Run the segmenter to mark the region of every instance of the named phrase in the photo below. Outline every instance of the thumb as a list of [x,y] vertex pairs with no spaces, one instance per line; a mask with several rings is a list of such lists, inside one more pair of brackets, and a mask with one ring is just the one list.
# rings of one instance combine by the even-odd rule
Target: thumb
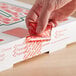
[[49,8],[49,6],[48,5],[44,5],[42,8],[38,21],[38,26],[37,24],[36,32],[39,34],[43,32],[46,28],[50,17],[51,12],[52,14],[53,8]]

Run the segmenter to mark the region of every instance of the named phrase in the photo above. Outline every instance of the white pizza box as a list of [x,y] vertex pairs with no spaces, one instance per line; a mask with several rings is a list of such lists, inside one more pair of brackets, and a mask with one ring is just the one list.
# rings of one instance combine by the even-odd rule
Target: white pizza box
[[[3,32],[17,28],[26,28],[27,29],[25,22],[25,18],[26,14],[24,16],[24,13],[23,14],[21,10],[20,14],[18,11],[14,11],[17,10],[14,8],[21,8],[26,11],[24,12],[26,13],[28,12],[25,10],[29,10],[31,7],[31,5],[25,4],[20,2],[14,1],[15,2],[9,1],[11,2],[7,1],[1,0],[3,1],[0,1],[1,2],[0,5],[2,7],[1,10],[1,15],[5,17],[6,18],[11,19],[8,17],[17,16],[13,14],[14,12],[19,14],[16,15],[19,16],[22,21],[18,21],[17,23],[17,21],[15,22],[11,21],[11,24],[7,23],[9,24],[4,23],[4,21],[1,22],[0,20],[1,23],[3,24],[0,26],[1,31],[0,29],[0,36],[1,34],[0,39],[4,39],[4,41],[2,42],[0,42],[0,46],[5,46],[2,48],[6,49],[12,48],[10,50],[10,51],[12,55],[12,60],[10,56],[9,58],[13,61],[10,63],[14,64],[24,60],[32,57],[46,52],[50,50],[46,49],[48,50],[44,50],[48,47],[49,43],[47,40],[47,42],[43,42],[42,44],[42,46],[40,42],[35,43],[31,43],[31,45],[29,42],[28,45],[30,44],[30,46],[32,47],[28,48],[27,47],[28,51],[26,49],[26,45],[27,46],[25,42],[26,42],[26,38],[24,37],[20,38],[15,36],[3,33]],[[38,46],[38,48],[36,44],[40,44]],[[11,12],[9,11],[8,10],[8,9],[12,11]],[[5,4],[6,7],[4,7]],[[12,6],[13,9],[11,9]],[[7,17],[5,16],[8,15]],[[3,49],[0,50],[2,51]],[[6,10],[6,14],[5,12]],[[41,47],[39,46],[41,45]],[[36,48],[36,52],[35,50]],[[9,53],[8,54],[9,56]]]
[[[21,38],[6,34],[2,33],[5,31],[13,29],[18,27],[23,28],[27,28],[25,25],[25,21],[23,20],[24,21],[17,23],[19,22],[12,24],[14,25],[11,25],[7,26],[9,25],[0,26],[0,30],[1,28],[0,33],[0,40],[1,38],[4,39],[4,42],[1,42],[0,45],[1,48],[0,51],[4,51],[2,50],[6,49],[8,50],[8,54],[5,50],[4,52],[6,55],[7,61],[6,59],[4,63],[3,61],[3,66],[6,66],[7,62],[9,65],[9,67],[16,63],[17,63],[26,59],[31,58],[35,56],[49,51],[50,49],[50,53],[52,51],[53,53],[53,49],[57,50],[61,48],[60,47],[66,46],[68,44],[72,42],[74,42],[76,41],[72,39],[72,41],[70,41],[70,40],[72,33],[70,33],[68,32],[72,29],[69,29],[69,24],[74,24],[72,23],[76,22],[74,18],[71,18],[67,21],[65,21],[57,27],[52,30],[51,41],[49,42],[50,41],[44,42],[42,44],[42,47],[40,47],[41,44],[39,43],[31,43],[31,44],[29,43],[31,47],[32,48],[29,48],[34,50],[30,50],[29,51],[29,52],[25,50],[26,48],[26,43],[25,45],[26,39],[25,37]],[[31,7],[30,5],[15,1],[15,2],[10,1],[12,2],[10,2],[2,0],[1,2],[7,3],[12,4],[12,6],[16,5],[17,7],[19,6],[21,8],[25,7],[23,8],[27,9],[25,8],[30,9]],[[54,30],[55,31],[60,29],[62,29],[61,32],[62,30],[65,32],[61,33],[65,35],[61,37],[59,37],[56,39],[53,38],[55,34]],[[57,40],[59,39],[62,41],[59,42],[55,44],[52,43]],[[36,47],[34,47],[34,49],[33,48],[32,44],[33,46],[33,44],[36,45]],[[62,38],[68,38],[66,39],[62,40],[60,39],[64,39]],[[35,44],[39,44],[39,46],[38,46]],[[66,30],[66,31],[63,30],[67,29]],[[39,51],[37,51],[38,48]],[[35,48],[37,47],[37,49]],[[6,61],[6,65],[5,63]]]
[[[56,51],[60,49],[65,47],[66,45],[70,43],[75,42],[75,40],[70,38],[73,38],[71,37],[72,33],[68,33],[73,30],[75,29],[71,29],[71,31],[69,27],[70,25],[68,24],[72,24],[73,26],[73,22],[75,25],[76,22],[74,18],[69,18],[68,21],[66,21],[62,23],[57,27],[52,29],[51,41],[49,42],[50,41],[46,42],[43,42],[42,45],[41,50],[37,52],[40,52],[38,53],[35,51],[39,50],[40,46],[36,45],[36,48],[39,48],[37,50],[35,49],[34,51],[34,46],[32,46],[38,43],[33,42],[35,43],[29,43],[31,48],[28,48],[28,51],[30,49],[29,53],[27,50],[26,44],[25,41],[26,43],[26,38],[24,37],[25,38],[20,38],[5,34],[3,34],[3,32],[1,37],[6,38],[7,39],[6,44],[12,43],[10,44],[12,45],[9,45],[11,49],[10,52],[11,50],[12,56],[13,60],[12,58],[13,64],[17,63],[26,59],[32,58],[32,57],[49,51],[51,52]],[[8,46],[7,47],[8,49]]]
[[50,43],[51,41],[50,48],[51,46],[50,53],[61,49],[66,47],[67,45],[72,43],[75,42],[76,42],[76,33],[75,35],[76,29],[76,18],[69,17],[68,20],[61,23],[56,27],[52,29],[51,38],[51,40]]

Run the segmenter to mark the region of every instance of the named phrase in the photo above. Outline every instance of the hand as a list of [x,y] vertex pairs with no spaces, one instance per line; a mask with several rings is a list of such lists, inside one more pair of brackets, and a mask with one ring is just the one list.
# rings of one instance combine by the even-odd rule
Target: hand
[[59,21],[63,19],[69,15],[69,14],[73,12],[73,10],[72,10],[67,14],[68,11],[67,10],[67,6],[69,9],[68,10],[70,10],[69,5],[73,6],[70,4],[75,4],[71,1],[73,0],[36,0],[36,1],[34,5],[28,14],[28,16],[26,18],[26,23],[29,30],[32,28],[29,28],[29,22],[37,22],[37,27],[36,31],[38,34],[42,32],[46,29],[48,22],[50,19],[56,19],[54,20]]
[[68,17],[69,16],[73,14],[76,10],[76,0],[73,0],[67,4],[63,7],[57,10],[53,11],[51,15],[50,14],[50,19],[55,19],[55,20],[60,22],[61,21],[62,21]]

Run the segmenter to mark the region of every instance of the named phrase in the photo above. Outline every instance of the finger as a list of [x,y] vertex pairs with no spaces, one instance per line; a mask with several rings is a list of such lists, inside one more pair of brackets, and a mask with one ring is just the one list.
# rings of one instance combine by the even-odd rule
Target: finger
[[[51,7],[51,8],[48,7],[48,5],[45,5],[43,6],[38,20],[38,25],[37,26],[36,32],[39,34],[44,31],[46,28],[48,23],[49,17],[50,17],[51,12],[53,11],[53,8]],[[50,9],[50,10],[49,10]]]
[[28,14],[26,18],[26,22],[28,29],[30,29],[29,24],[31,22],[36,22],[37,18],[38,18],[40,9],[41,8],[36,2]]

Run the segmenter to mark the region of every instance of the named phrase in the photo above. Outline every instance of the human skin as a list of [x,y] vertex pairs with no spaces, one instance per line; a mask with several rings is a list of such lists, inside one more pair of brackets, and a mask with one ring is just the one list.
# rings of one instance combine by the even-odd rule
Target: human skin
[[37,26],[36,31],[38,34],[42,33],[46,28],[48,24],[49,20],[51,20],[51,19],[56,21],[54,22],[58,22],[62,21],[73,13],[76,9],[76,0],[36,0],[36,1],[32,8],[28,14],[26,18],[26,23],[29,30],[30,30],[29,26],[29,22],[37,22]]

